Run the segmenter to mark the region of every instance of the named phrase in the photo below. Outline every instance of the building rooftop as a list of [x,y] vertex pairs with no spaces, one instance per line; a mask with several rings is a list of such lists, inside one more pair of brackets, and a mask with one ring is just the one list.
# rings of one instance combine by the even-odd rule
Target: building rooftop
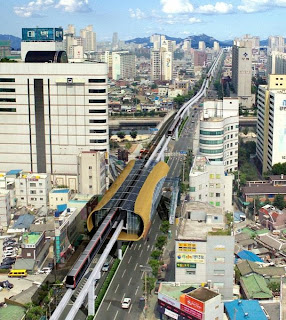
[[13,227],[13,229],[28,229],[32,223],[35,219],[35,217],[33,215],[29,214],[23,214],[25,215],[21,215],[14,224]]
[[187,294],[190,296],[200,301],[205,302],[219,295],[218,293],[211,290],[207,288],[203,287],[200,287],[194,290]]
[[25,232],[22,237],[24,245],[25,244],[36,244],[41,236],[42,234],[43,233],[33,232],[29,232],[31,233]]
[[[185,214],[187,213],[190,217],[190,219],[181,219],[177,229],[177,239],[181,240],[183,239],[202,240],[206,240],[209,232],[213,232],[219,230],[225,229],[226,225],[224,221],[224,214],[222,208],[218,208],[211,205],[210,204],[197,201],[192,201],[185,204]],[[205,215],[206,219],[205,221],[201,220],[196,221],[192,219],[192,213],[201,215]],[[222,221],[222,223],[215,223],[213,217],[219,217],[218,221]]]
[[256,300],[238,300],[240,299],[224,303],[225,309],[228,316],[230,320],[246,320],[244,319],[251,320],[267,320],[266,316],[261,308],[260,303]]
[[240,278],[240,283],[242,288],[246,295],[247,299],[269,299],[273,298],[272,292],[267,286],[267,284],[263,276],[254,273],[248,276],[244,276]]
[[256,273],[261,275],[265,277],[266,276],[273,277],[277,276],[279,277],[285,275],[285,271],[284,267],[266,266],[261,265],[257,263],[246,260],[242,260],[237,263],[237,267],[239,270],[242,276],[244,276],[252,273]]
[[51,193],[69,193],[70,189],[66,188],[61,188],[59,189],[53,189],[52,188]]
[[263,184],[258,184],[250,186],[243,187],[242,190],[244,194],[255,194],[253,195],[260,194],[285,194],[286,192],[286,186],[274,186],[270,183],[268,183]]
[[240,259],[245,260],[251,261],[254,262],[263,262],[261,263],[265,262],[259,257],[255,254],[250,251],[246,250],[243,250],[239,252],[238,251],[237,255]]
[[172,298],[178,300],[176,301],[180,301],[180,296],[185,293],[188,293],[198,288],[199,288],[199,284],[193,284],[187,283],[189,284],[184,283],[166,282],[161,282],[160,289],[159,287],[159,292]]
[[16,175],[20,173],[21,171],[22,173],[22,169],[14,169],[16,170],[11,170],[6,173],[6,175]]

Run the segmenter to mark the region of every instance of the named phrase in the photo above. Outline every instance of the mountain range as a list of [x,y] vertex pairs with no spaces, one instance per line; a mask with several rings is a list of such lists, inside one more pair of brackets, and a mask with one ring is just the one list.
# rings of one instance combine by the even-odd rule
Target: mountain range
[[12,51],[13,50],[20,50],[21,46],[21,38],[17,37],[12,35],[0,34],[0,40],[10,40],[11,44]]

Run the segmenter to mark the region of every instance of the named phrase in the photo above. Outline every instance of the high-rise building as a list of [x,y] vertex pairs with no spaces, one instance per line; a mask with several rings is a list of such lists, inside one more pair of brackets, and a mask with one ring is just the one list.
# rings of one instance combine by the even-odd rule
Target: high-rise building
[[159,47],[164,48],[166,49],[166,51],[173,52],[175,51],[176,47],[176,42],[171,40],[162,39],[161,42],[161,46]]
[[187,40],[184,40],[182,49],[185,51],[187,51],[191,49],[191,40],[189,39],[185,39]]
[[239,42],[243,41],[243,42],[247,41],[251,43],[251,47],[254,49],[255,48],[259,48],[260,46],[260,38],[257,36],[251,36],[250,34],[246,34],[240,38],[235,38],[236,43],[237,42]]
[[63,35],[63,28],[23,28],[22,31],[21,54],[21,59],[25,62],[25,58],[28,51],[59,51],[64,50]]
[[85,28],[80,30],[80,35],[83,40],[84,53],[85,52],[94,51],[96,51],[96,34],[97,33],[93,32],[93,26],[91,25],[89,25]]
[[10,56],[11,56],[11,44],[9,40],[0,40],[0,59]]
[[268,46],[270,51],[273,51],[284,52],[285,44],[285,39],[281,36],[269,36],[268,41]]
[[219,51],[220,50],[220,46],[218,41],[214,41],[213,47],[214,51]]
[[236,98],[225,98],[222,100],[206,100],[204,103],[203,112],[201,116],[200,123],[199,148],[199,153],[207,157],[210,162],[221,162],[222,160],[226,172],[236,171],[238,166],[238,144],[239,110],[239,100]]
[[226,230],[225,215],[222,209],[200,201],[191,201],[184,204],[182,215],[185,218],[181,218],[177,228],[177,234],[175,244],[175,282],[188,283],[206,283],[212,288],[220,293],[225,300],[233,298],[233,266],[234,236],[229,232],[228,236]]
[[232,82],[237,96],[241,105],[248,108],[252,106],[251,82],[252,80],[252,43],[247,41],[234,41],[234,44],[232,48]]
[[286,74],[286,53],[274,51],[273,50],[269,56],[268,54],[267,65],[267,73],[270,74]]
[[158,50],[151,50],[151,79],[154,80],[172,80],[173,62],[173,52],[168,51],[167,52],[165,48],[161,48]]
[[125,79],[134,79],[136,75],[135,55],[127,51],[123,51],[121,52],[112,52],[112,77],[114,80]]
[[232,199],[232,186],[233,174],[226,174],[225,165],[224,167],[223,161],[219,162],[218,161],[214,162],[209,161],[205,156],[201,156],[197,155],[194,159],[192,167],[189,175],[190,197],[190,201],[198,201],[207,202],[214,206],[222,208],[225,211],[233,212]]
[[204,41],[199,41],[198,48],[199,50],[204,51],[206,50],[206,45]]
[[114,32],[112,38],[112,48],[116,48],[118,45],[119,40],[118,37],[118,33],[116,32]]
[[206,61],[207,57],[206,52],[202,51],[194,50],[193,57],[194,55],[194,66],[204,66],[206,65]]
[[271,169],[274,164],[281,162],[281,163],[286,161],[286,135],[285,131],[286,123],[286,75],[277,75],[273,74],[268,76],[268,85],[260,85],[258,91],[258,96],[257,103],[258,107],[257,124],[257,143],[256,154],[262,165],[262,172],[265,172]]
[[[83,151],[98,151],[109,152],[108,125],[107,80],[107,65],[96,63],[80,64],[58,63],[2,63],[0,73],[0,110],[2,122],[0,129],[0,139],[1,169],[6,171],[20,168],[26,171],[56,174],[77,174],[77,155]],[[52,51],[46,61],[56,61],[53,55],[58,56]],[[38,57],[34,51],[33,56],[36,60],[44,55],[40,52]]]

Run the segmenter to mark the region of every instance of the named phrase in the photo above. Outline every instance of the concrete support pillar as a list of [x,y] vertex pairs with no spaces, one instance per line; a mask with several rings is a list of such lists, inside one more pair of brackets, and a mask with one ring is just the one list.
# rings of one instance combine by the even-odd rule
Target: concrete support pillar
[[189,118],[190,114],[190,108],[188,108],[187,111],[187,115]]
[[117,241],[118,249],[118,259],[121,260],[122,260],[122,250],[121,245],[122,247],[122,241]]
[[95,314],[95,302],[94,304],[95,298],[95,283],[96,282],[92,281],[88,291],[88,315],[90,315],[94,316]]

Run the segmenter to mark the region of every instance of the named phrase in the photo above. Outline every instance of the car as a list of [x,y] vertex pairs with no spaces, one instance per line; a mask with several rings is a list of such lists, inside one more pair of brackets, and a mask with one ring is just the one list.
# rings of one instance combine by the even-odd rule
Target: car
[[51,273],[52,269],[48,267],[43,267],[45,268],[41,268],[43,269],[38,272],[41,274],[47,274]]
[[3,249],[8,248],[6,247],[11,247],[15,248],[19,246],[15,243],[7,243],[3,245]]
[[16,254],[13,252],[5,252],[7,253],[3,253],[3,258],[7,258],[8,257],[12,258],[16,258]]
[[192,119],[191,123],[195,123],[194,119],[193,121]]
[[107,260],[103,265],[102,269],[100,269],[104,272],[107,272],[109,269],[109,263]]
[[0,282],[0,287],[4,288],[11,289],[15,286],[7,280]]
[[8,258],[4,258],[2,262],[2,264],[6,264],[15,263],[16,259],[15,258],[11,258],[7,257]]
[[131,303],[131,298],[124,298],[122,302],[122,308],[124,309],[128,309],[130,307]]
[[0,269],[11,269],[12,267],[13,266],[6,264],[8,265],[0,265]]
[[12,252],[18,249],[10,246],[7,247],[6,247],[2,250],[5,252]]

